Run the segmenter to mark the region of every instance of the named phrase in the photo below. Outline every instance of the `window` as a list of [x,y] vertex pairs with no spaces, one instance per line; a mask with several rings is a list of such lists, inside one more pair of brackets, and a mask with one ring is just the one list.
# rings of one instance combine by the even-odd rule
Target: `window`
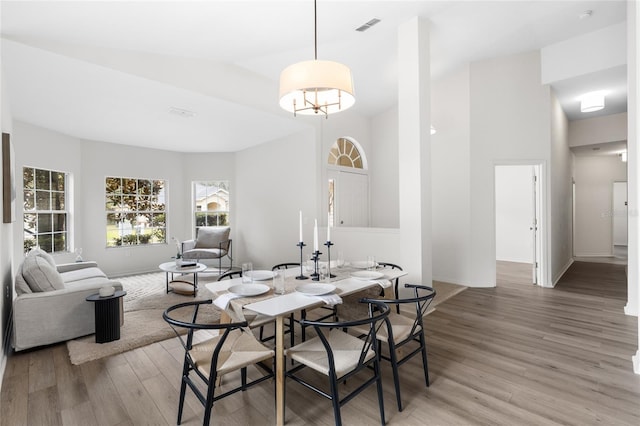
[[363,169],[363,161],[359,150],[353,142],[346,138],[338,138],[331,148],[329,153],[328,164],[333,165],[342,166],[360,169]]
[[64,252],[68,250],[68,232],[67,221],[68,217],[67,204],[67,174],[63,172],[27,167],[23,167],[23,209],[24,239],[23,248],[26,254],[33,247],[38,246],[43,250],[50,253]]
[[369,222],[368,175],[366,156],[362,148],[356,140],[346,137],[340,137],[331,146],[327,159],[327,200],[328,222],[329,226],[346,226],[367,227]]
[[106,210],[107,223],[106,228],[107,247],[113,247],[125,245],[138,245],[166,243],[165,180],[158,180],[118,177],[107,177],[105,182]]
[[203,226],[224,226],[229,224],[229,181],[197,181],[193,183],[193,200],[194,220],[196,229]]

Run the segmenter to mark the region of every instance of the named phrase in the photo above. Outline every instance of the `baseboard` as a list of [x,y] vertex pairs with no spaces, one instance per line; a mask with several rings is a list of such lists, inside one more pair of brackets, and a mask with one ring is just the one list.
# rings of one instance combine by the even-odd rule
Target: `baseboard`
[[556,278],[552,279],[552,288],[555,287],[558,282],[566,272],[573,263],[574,259],[572,258],[568,260],[568,261],[557,276]]

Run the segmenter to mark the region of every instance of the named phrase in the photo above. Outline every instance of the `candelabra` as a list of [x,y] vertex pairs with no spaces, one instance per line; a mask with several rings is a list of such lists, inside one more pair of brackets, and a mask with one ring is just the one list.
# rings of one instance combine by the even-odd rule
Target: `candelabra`
[[307,245],[303,243],[305,242],[300,241],[297,245],[300,249],[300,275],[295,277],[296,279],[300,280],[304,280],[310,278],[306,276],[305,276],[303,272],[303,265],[304,267],[303,258],[303,248]]
[[312,253],[312,259],[314,263],[314,273],[310,274],[312,278],[311,279],[315,281],[319,281],[320,274],[318,272],[318,264],[319,258],[322,253],[317,250]]
[[337,276],[333,274],[331,272],[331,263],[330,248],[333,244],[334,245],[331,241],[328,241],[323,245],[327,246],[328,260],[328,274],[329,278],[334,278]]

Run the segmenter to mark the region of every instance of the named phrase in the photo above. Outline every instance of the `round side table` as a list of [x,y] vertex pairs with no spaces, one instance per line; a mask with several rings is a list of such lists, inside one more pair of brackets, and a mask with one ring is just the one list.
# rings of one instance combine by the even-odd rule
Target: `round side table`
[[120,339],[120,298],[127,294],[125,291],[118,290],[111,296],[102,297],[97,293],[86,297],[86,300],[95,303],[95,339],[96,343],[106,343]]

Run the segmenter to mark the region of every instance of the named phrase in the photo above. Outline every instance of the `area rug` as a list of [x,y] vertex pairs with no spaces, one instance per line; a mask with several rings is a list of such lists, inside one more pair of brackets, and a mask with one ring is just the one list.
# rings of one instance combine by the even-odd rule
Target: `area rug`
[[[68,341],[67,346],[71,363],[77,365],[90,361],[121,353],[156,342],[175,337],[174,331],[162,318],[163,311],[168,307],[176,304],[194,300],[195,297],[171,293],[165,295],[165,273],[151,273],[118,279],[127,293],[123,300],[125,319],[120,331],[120,339],[115,341],[101,344],[95,343],[95,334]],[[198,292],[195,300],[203,300],[215,297],[205,287],[205,283],[212,280],[199,276]],[[199,319],[206,321],[219,321],[219,312],[212,306],[200,310]]]
[[[121,336],[119,340],[101,344],[95,343],[95,335],[90,335],[66,342],[71,363],[76,365],[132,350],[153,343],[175,337],[174,330],[162,319],[162,313],[167,307],[195,299],[191,296],[170,293],[166,294],[164,273],[148,273],[118,279],[127,293],[123,300],[125,319],[120,331]],[[436,309],[437,305],[465,290],[468,287],[447,283],[434,281],[433,286],[436,291],[436,296],[428,313]],[[205,287],[206,282],[214,281],[218,277],[201,274],[199,278],[199,289],[195,300],[203,300],[215,297]],[[205,321],[219,321],[219,311],[212,307],[200,311],[199,318]]]

